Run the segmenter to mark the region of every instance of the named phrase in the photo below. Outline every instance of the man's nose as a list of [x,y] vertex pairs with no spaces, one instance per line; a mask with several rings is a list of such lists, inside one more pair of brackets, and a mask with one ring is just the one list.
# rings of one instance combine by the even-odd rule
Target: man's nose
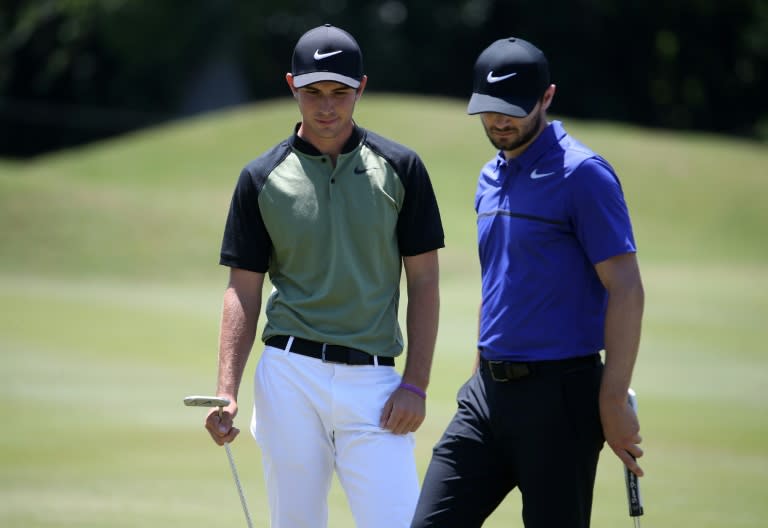
[[329,112],[333,110],[333,103],[332,96],[322,96],[320,102],[320,107],[321,111],[325,112]]
[[504,128],[511,125],[513,122],[513,118],[505,114],[498,113],[493,115],[493,126],[497,128]]

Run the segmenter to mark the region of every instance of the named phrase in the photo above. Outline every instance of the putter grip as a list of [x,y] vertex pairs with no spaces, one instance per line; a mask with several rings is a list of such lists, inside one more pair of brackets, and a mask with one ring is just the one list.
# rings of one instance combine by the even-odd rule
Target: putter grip
[[[626,488],[629,511],[629,516],[634,517],[642,516],[644,512],[643,507],[639,484],[639,478],[625,466],[624,467]],[[628,401],[633,410],[637,413],[637,402],[635,392],[629,388],[628,397]]]
[[629,515],[632,517],[642,516],[644,513],[641,495],[640,494],[639,481],[637,476],[625,467],[625,476],[629,511]]

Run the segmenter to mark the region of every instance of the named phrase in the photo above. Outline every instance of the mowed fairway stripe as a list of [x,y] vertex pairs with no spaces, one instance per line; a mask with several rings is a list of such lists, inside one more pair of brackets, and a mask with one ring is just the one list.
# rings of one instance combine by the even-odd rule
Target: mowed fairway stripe
[[[184,395],[209,389],[215,382],[215,329],[210,350],[201,351],[201,312],[196,308],[179,309],[176,292],[145,289],[142,284],[93,286],[83,290],[79,281],[44,281],[29,290],[5,276],[4,285],[17,285],[0,289],[0,307],[5,315],[0,321],[0,417],[6,425],[0,443],[0,526],[32,528],[45,527],[213,526],[241,522],[242,514],[223,450],[214,446],[201,426],[205,415],[182,405]],[[232,447],[244,469],[241,478],[254,508],[265,509],[258,451],[246,433]],[[241,419],[247,428],[248,412]]]

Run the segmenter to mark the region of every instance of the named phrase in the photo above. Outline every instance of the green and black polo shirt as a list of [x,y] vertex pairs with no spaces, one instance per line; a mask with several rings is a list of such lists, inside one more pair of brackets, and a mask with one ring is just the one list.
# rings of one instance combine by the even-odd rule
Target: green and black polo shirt
[[357,126],[333,166],[331,159],[294,134],[243,168],[233,195],[223,238],[220,261],[222,265],[268,274],[274,287],[266,307],[267,320],[262,340],[278,335],[287,335],[360,349],[372,354],[395,357],[403,351],[403,340],[398,321],[399,289],[402,257],[417,255],[444,247],[444,235],[437,203],[427,170],[416,153],[403,146]]

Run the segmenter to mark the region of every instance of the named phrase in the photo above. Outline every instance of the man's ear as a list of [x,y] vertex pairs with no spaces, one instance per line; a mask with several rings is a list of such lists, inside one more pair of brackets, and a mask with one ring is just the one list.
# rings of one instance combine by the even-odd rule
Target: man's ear
[[367,83],[367,76],[363,75],[361,79],[360,84],[357,89],[356,92],[356,100],[360,99]]
[[297,90],[294,86],[293,79],[293,75],[289,72],[288,74],[287,72],[285,78],[290,90],[291,90],[293,97],[296,98],[297,96]]
[[551,84],[545,91],[542,97],[542,110],[546,111],[550,106],[554,97],[556,90],[556,84]]

